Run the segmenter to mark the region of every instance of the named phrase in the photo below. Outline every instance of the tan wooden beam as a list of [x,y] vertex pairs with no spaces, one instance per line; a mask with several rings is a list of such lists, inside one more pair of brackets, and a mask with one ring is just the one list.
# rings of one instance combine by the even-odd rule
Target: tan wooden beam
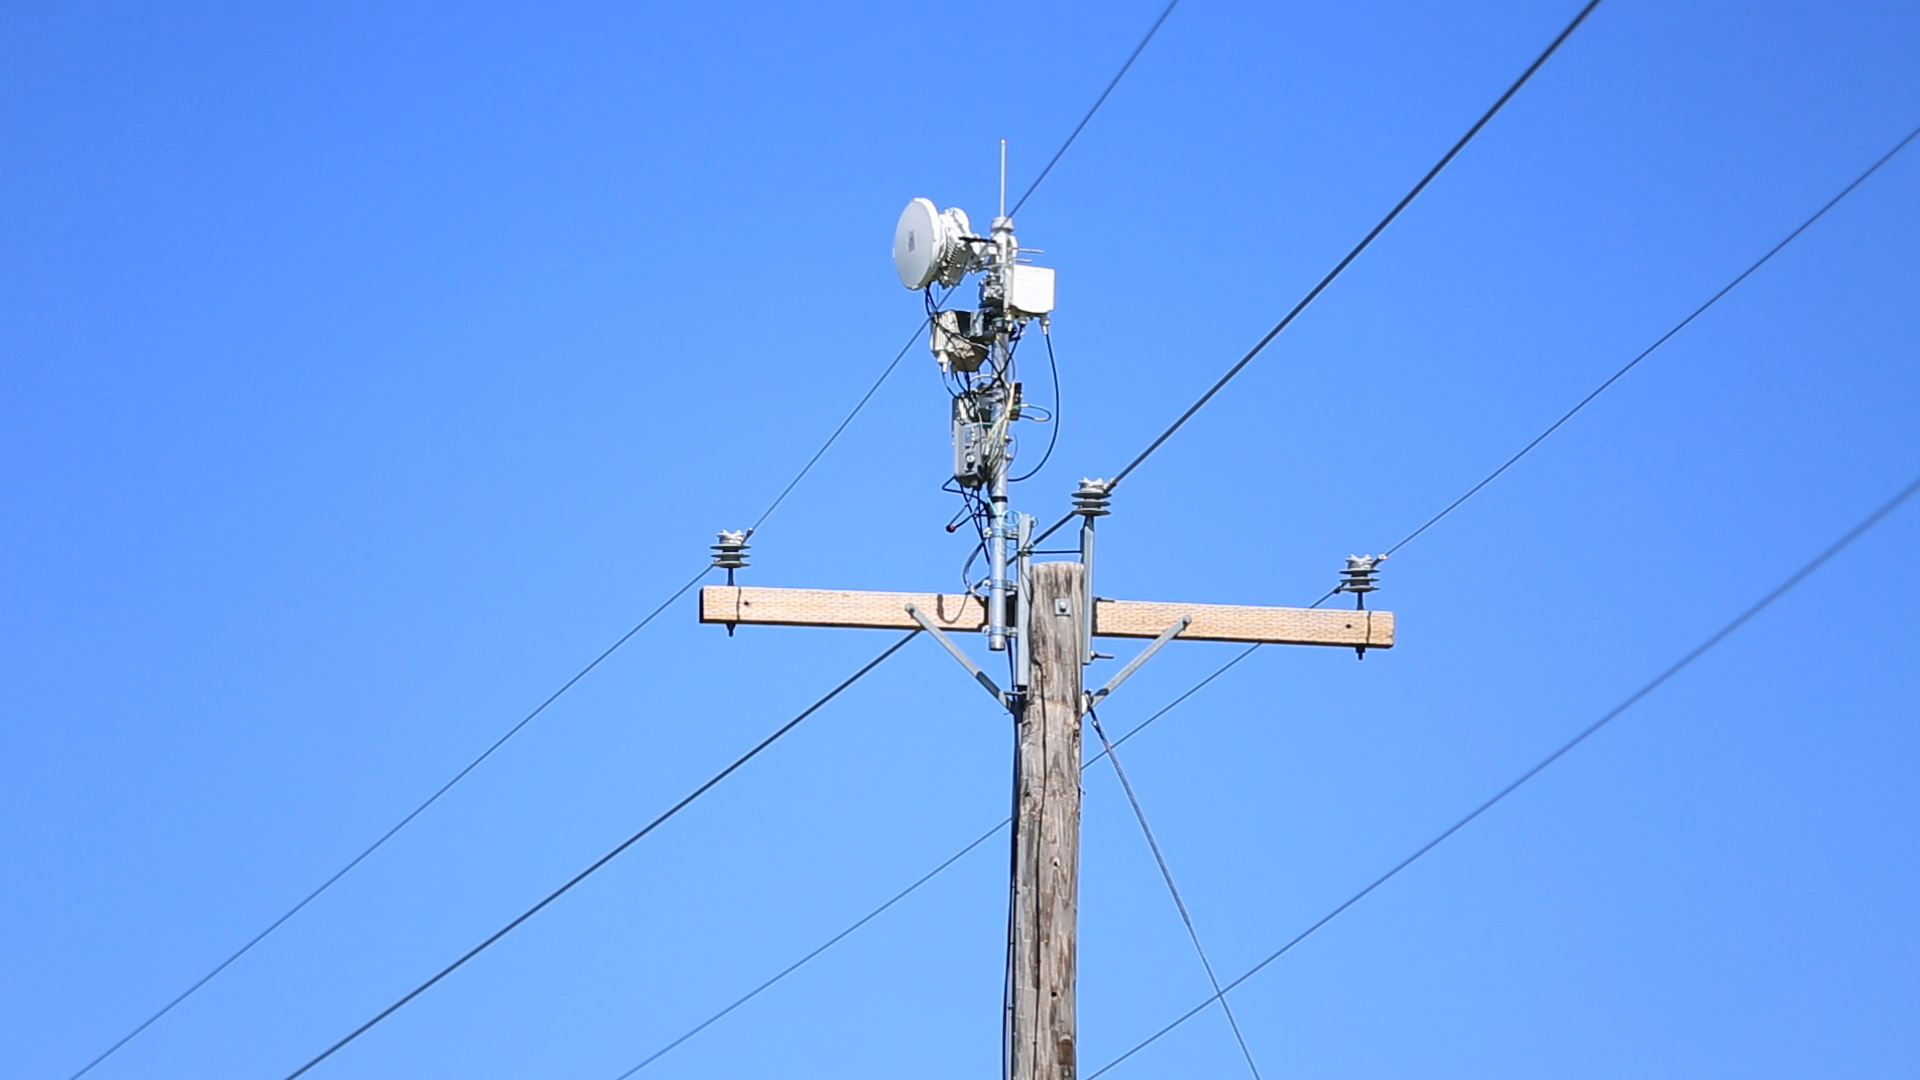
[[967,595],[721,586],[708,586],[701,589],[700,622],[804,626],[830,626],[879,629],[918,629],[918,623],[907,614],[906,605],[912,604],[941,630],[974,633],[985,626],[985,601]]
[[[1394,618],[1392,612],[1110,600],[1096,601],[1093,634],[1104,637],[1154,638],[1183,615],[1194,620],[1178,640],[1389,648],[1394,644]],[[942,629],[957,632],[978,632],[985,624],[985,601],[965,595],[719,586],[708,586],[701,590],[700,622],[752,625],[830,626],[883,629],[915,629],[918,625],[905,611],[910,602]]]
[[1301,645],[1357,646],[1389,649],[1394,643],[1394,619],[1393,612],[1256,606],[1127,601],[1100,599],[1095,604],[1094,634],[1102,637],[1154,638],[1183,615],[1194,621],[1179,634],[1178,641],[1211,641]]

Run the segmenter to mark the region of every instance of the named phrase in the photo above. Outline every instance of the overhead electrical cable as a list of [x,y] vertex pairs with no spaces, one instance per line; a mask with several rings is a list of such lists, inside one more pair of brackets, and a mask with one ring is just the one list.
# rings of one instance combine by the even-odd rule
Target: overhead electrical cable
[[[1477,135],[1491,121],[1599,5],[1600,0],[1590,0],[1572,20],[1503,93],[1373,228],[1315,285],[1271,329],[1181,415],[1109,481],[1109,490],[1119,484],[1189,421],[1208,402],[1270,345],[1303,311],[1353,263]],[[1037,544],[1073,519],[1070,513],[1032,539]]]
[[1121,763],[1114,745],[1107,737],[1096,711],[1089,709],[1089,719],[1131,807],[1212,987],[1235,1039],[1255,1080],[1261,1080],[1257,1065],[1199,936],[1189,911],[1135,791]]
[[[78,1080],[156,1023],[257,946],[363,862],[464,779],[568,691],[697,584],[712,567],[704,564],[699,571],[455,774],[428,797],[286,911],[164,1005],[68,1078]],[[908,340],[836,428],[749,527],[747,535],[752,536],[798,486],[885,383],[920,336],[927,323],[920,322]]]
[[450,778],[433,793],[281,915],[150,1016],[75,1073],[70,1080],[84,1076],[239,960],[388,842],[393,837],[435,803],[575,685],[694,586],[711,568],[705,566],[685,583]]
[[1387,550],[1384,555],[1392,555],[1446,517],[1523,458],[1615,383],[1731,292],[1837,205],[1903,149],[1920,134],[1917,127],[1759,258],[1595,388],[1516,453],[1453,501]]
[[1085,1078],[1094,1080],[1181,1025],[1281,957],[1513,793],[1745,625],[1859,539],[1920,490],[1920,477],[1914,479],[1841,537],[1640,688],[1458,820],[1210,997]]
[[1011,819],[1000,823],[984,833],[907,887],[849,926],[736,1000],[670,1042],[619,1076],[615,1080],[625,1080],[760,994],[884,912],[1007,827]]
[[924,320],[917,325],[907,341],[851,410],[793,478],[745,532],[749,539],[784,501],[832,446],[892,374],[901,361],[919,340],[928,323]]
[[1102,106],[1159,30],[1178,4],[1180,0],[1171,0],[1076,126],[1025,191],[1007,212],[1008,216],[1015,216],[1033,194]]
[[[1909,134],[1764,255],[1627,365],[1604,382],[1568,412],[1487,477],[1388,550],[1389,554],[1397,551],[1461,505],[1518,461],[1627,372],[1727,294],[1789,244],[1895,156],[1920,133],[1919,128]],[[794,963],[680,1036],[618,1078],[624,1080],[768,989],[914,892],[1011,823],[1011,818],[999,823],[910,885]],[[1228,661],[1121,738],[1116,744],[1123,743],[1256,652],[1261,646],[1256,643],[1237,653]],[[1330,590],[1309,606],[1316,608],[1336,594],[1337,590]],[[1087,762],[1089,766],[1109,752],[1105,749]],[[1033,542],[1058,529],[1057,524]],[[1581,19],[1593,8],[1591,4],[1581,14]]]
[[[1920,127],[1909,133],[1780,241],[1697,308],[1587,395],[1571,409],[1479,482],[1387,550],[1388,555],[1395,553],[1450,514],[1504,473],[1622,377],[1743,282],[1843,200],[1920,135]],[[886,903],[831,939],[817,950],[725,1009],[659,1052],[664,1053],[766,989],[809,960],[857,929],[941,872],[964,854],[1010,822],[1004,822]],[[1262,646],[1255,644],[1242,651],[1174,701],[1122,738],[1123,742],[1206,685],[1257,651]],[[1336,594],[1337,590],[1330,590],[1308,606],[1316,608]],[[1036,537],[1032,543],[1036,544],[1054,531],[1069,517]],[[643,1066],[654,1059],[649,1057]]]
[[466,953],[288,1075],[286,1080],[294,1080],[327,1059],[516,929],[539,912],[574,888],[773,744],[909,643],[921,631],[912,629],[885,650],[660,815]]
[[[187,999],[264,940],[373,853],[443,795],[566,692],[699,581],[711,567],[703,566],[696,575],[516,724],[425,801],[325,881],[242,946],[75,1073],[68,1080],[78,1080]],[[923,321],[841,422],[746,531],[748,538],[757,532],[803,480],[892,375],[927,326]],[[1026,203],[1091,120],[1180,1],[1171,0],[1095,102],[1016,203],[1014,212]]]
[[[950,856],[914,882],[767,980],[668,1043],[615,1079],[625,1080],[776,984],[855,932],[923,886],[1011,824],[1013,819],[1007,817]],[[1239,653],[1220,668],[1184,692],[1113,742],[1113,748],[1124,744],[1251,654],[1259,646],[1255,645]],[[1106,747],[1082,764],[1082,771],[1094,765],[1110,752]]]

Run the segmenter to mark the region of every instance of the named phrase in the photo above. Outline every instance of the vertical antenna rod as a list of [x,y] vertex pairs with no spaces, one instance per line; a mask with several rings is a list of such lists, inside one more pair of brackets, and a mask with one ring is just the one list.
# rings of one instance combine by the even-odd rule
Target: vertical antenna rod
[[1007,154],[1007,140],[1003,139],[1000,142],[1000,169],[998,211],[997,217],[1006,218],[1006,176]]

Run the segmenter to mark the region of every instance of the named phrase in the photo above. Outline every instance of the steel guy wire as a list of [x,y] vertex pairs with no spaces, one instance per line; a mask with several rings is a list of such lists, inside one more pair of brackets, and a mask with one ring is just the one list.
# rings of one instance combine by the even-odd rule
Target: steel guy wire
[[[1258,341],[1253,347],[1108,483],[1110,489],[1119,484],[1173,435],[1277,338],[1301,313],[1353,263],[1477,135],[1491,121],[1599,5],[1600,0],[1590,0],[1506,90],[1374,227]],[[1037,544],[1074,518],[1070,513],[1032,539]]]
[[261,931],[75,1073],[70,1080],[84,1076],[239,960],[359,865],[437,801],[576,684],[693,587],[711,568],[703,566],[701,570],[533,709],[411,811]]
[[1915,479],[1812,559],[1659,674],[1482,803],[1217,992],[1152,1035],[1086,1077],[1094,1080],[1198,1014],[1215,1000],[1232,991],[1461,830],[1722,642],[1863,536],[1920,490],[1920,476]]
[[1016,215],[1075,141],[1154,37],[1180,1],[1171,0],[1067,138],[1020,197],[1007,212],[1008,216]]
[[[616,1079],[625,1080],[782,980],[886,911],[930,881],[1012,823],[1010,815],[963,847],[913,883],[766,981],[673,1040]],[[1243,651],[1114,741],[1113,748],[1124,744],[1252,654],[1259,646],[1253,645]],[[1107,756],[1111,748],[1106,748],[1082,763],[1082,772]]]
[[378,1024],[494,944],[603,867],[791,731],[802,722],[897,652],[921,632],[910,630],[870,661],[646,825],[476,946],[287,1076],[286,1080],[292,1080],[304,1074]]
[[1115,747],[1108,739],[1095,710],[1090,709],[1088,714],[1092,727],[1105,749],[1105,753],[1126,796],[1198,955],[1214,993],[1214,1000],[1218,1001],[1255,1080],[1261,1080],[1259,1071],[1240,1027],[1202,944],[1193,921],[1133,787],[1118,757]]
[[1383,557],[1392,555],[1446,517],[1528,454],[1615,383],[1717,303],[1778,254],[1895,156],[1920,134],[1920,128],[1915,128],[1888,151],[1770,249],[1583,398],[1516,453],[1443,509],[1388,549]]

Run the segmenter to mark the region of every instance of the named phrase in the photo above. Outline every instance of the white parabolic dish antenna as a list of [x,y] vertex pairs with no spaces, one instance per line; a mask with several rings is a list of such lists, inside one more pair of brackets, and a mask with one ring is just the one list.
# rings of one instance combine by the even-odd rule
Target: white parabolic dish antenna
[[964,238],[972,233],[970,222],[963,210],[954,207],[942,213],[929,198],[915,198],[905,208],[896,227],[893,254],[897,272],[904,287],[914,290],[924,289],[938,279],[950,285],[955,284],[963,277],[971,262]]

